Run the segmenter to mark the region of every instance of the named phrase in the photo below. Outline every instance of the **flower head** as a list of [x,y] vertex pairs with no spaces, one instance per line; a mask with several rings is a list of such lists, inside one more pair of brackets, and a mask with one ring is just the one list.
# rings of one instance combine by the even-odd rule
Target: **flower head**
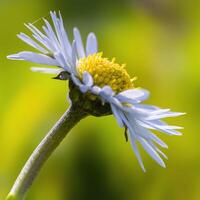
[[[166,144],[154,134],[150,130],[157,130],[169,135],[182,135],[176,130],[182,127],[175,126],[171,126],[162,121],[161,118],[172,117],[176,117],[185,113],[172,112],[168,109],[161,109],[157,107],[143,104],[140,103],[149,97],[149,91],[138,88],[134,88],[133,81],[125,69],[125,65],[121,65],[115,62],[115,59],[110,60],[103,57],[102,53],[98,51],[97,39],[93,32],[87,36],[86,48],[84,48],[81,36],[78,29],[74,28],[73,32],[74,36],[74,40],[70,42],[64,27],[62,18],[60,12],[58,17],[54,11],[50,13],[53,23],[53,28],[45,18],[44,20],[45,25],[42,32],[32,24],[26,24],[26,26],[32,33],[32,38],[22,32],[18,36],[19,38],[40,52],[40,53],[25,51],[12,55],[8,56],[9,59],[30,61],[35,63],[44,64],[52,66],[56,66],[59,68],[43,68],[33,67],[32,70],[35,71],[54,74],[58,74],[57,78],[63,80],[69,79],[70,83],[70,89],[75,89],[80,94],[83,107],[87,110],[88,104],[86,106],[85,101],[90,103],[89,108],[91,106],[88,112],[93,115],[100,116],[112,113],[120,126],[125,128],[125,133],[131,142],[133,150],[143,170],[145,169],[136,143],[140,143],[149,155],[161,166],[166,167],[161,157],[166,158],[165,154],[157,147],[167,148]],[[70,98],[75,101],[74,94],[71,93]],[[101,111],[99,115],[99,110]]]

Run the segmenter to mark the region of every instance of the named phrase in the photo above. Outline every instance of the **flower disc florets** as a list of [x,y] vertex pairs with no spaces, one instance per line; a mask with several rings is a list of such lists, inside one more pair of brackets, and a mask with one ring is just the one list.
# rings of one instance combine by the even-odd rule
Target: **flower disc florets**
[[102,57],[102,53],[95,53],[79,60],[78,62],[77,69],[79,73],[80,77],[82,77],[84,71],[86,71],[90,73],[90,74],[93,78],[94,84],[100,87],[103,87],[107,85],[111,87],[112,88],[114,92],[118,93],[123,91],[129,89],[133,88],[133,84],[131,79],[129,75],[125,69],[124,68],[125,65],[120,65],[116,63],[115,64],[115,59],[112,59],[112,61]]

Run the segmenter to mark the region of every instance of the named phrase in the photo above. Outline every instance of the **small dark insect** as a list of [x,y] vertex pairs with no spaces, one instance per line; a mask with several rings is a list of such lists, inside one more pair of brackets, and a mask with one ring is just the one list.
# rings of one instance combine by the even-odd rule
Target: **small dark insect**
[[127,127],[125,125],[125,128],[124,133],[126,142],[128,142],[128,138]]
[[53,79],[64,80],[68,80],[69,78],[69,73],[67,71],[63,71],[61,72],[55,77],[53,77]]

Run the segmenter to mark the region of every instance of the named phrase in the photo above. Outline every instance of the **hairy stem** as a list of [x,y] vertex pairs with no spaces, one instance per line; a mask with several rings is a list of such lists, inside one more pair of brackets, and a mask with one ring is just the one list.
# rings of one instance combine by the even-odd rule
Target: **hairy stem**
[[60,143],[65,137],[70,130],[82,119],[87,116],[87,114],[77,107],[73,106],[71,106],[63,115],[45,137],[33,152],[24,166],[16,180],[9,194],[8,195],[6,200],[20,200],[24,199],[27,191],[30,187],[45,162]]

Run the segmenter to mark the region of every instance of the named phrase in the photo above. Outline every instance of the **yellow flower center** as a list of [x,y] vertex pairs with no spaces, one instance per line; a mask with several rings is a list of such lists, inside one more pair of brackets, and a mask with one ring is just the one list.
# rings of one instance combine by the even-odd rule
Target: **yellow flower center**
[[116,93],[132,88],[133,88],[133,79],[131,79],[129,75],[125,69],[124,70],[125,65],[120,65],[117,63],[115,63],[115,59],[112,59],[111,61],[106,58],[102,58],[102,53],[95,53],[97,54],[90,55],[87,57],[80,59],[78,63],[77,69],[81,78],[84,71],[88,71],[93,78],[95,86],[96,85],[100,87],[106,86],[107,85],[111,87]]

